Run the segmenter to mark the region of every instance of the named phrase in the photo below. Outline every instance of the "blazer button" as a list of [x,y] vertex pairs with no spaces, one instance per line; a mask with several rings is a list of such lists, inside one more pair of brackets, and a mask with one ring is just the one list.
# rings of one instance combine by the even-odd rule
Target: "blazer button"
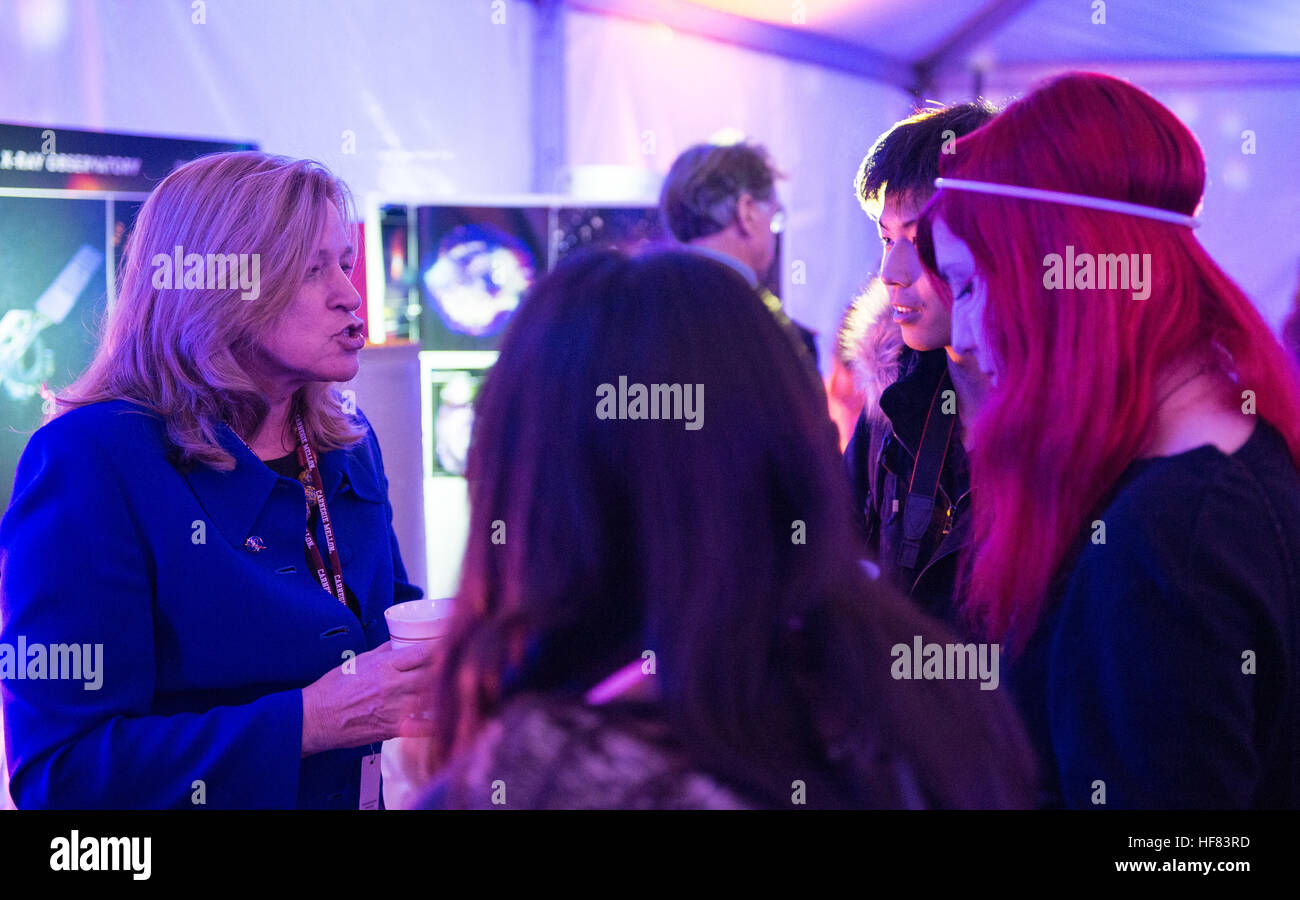
[[245,545],[246,549],[254,553],[260,552],[267,547],[260,537],[255,535],[250,537],[246,540]]

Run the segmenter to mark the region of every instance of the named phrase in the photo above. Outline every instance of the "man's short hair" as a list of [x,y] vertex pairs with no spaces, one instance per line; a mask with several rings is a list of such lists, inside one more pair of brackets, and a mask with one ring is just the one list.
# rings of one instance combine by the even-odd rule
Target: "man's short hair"
[[938,175],[938,161],[946,141],[959,138],[979,128],[996,115],[996,109],[982,100],[945,106],[923,108],[897,123],[879,137],[863,161],[855,180],[855,190],[862,206],[872,218],[879,219],[886,190],[891,196],[909,196],[926,201],[934,192],[933,182]]
[[660,200],[660,213],[668,230],[683,243],[721,231],[734,222],[738,198],[746,192],[759,201],[772,199],[775,180],[782,176],[775,169],[765,148],[751,143],[726,144],[701,144],[690,147],[676,158],[664,182]]

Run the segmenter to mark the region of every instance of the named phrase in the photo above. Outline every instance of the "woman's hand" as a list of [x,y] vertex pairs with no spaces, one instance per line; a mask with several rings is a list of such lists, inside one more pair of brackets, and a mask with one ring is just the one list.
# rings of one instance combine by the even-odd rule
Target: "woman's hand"
[[432,724],[429,718],[434,674],[432,663],[435,641],[396,649],[389,642],[359,655],[329,672],[303,690],[303,724],[302,757],[333,749],[359,746],[396,737],[432,733]]

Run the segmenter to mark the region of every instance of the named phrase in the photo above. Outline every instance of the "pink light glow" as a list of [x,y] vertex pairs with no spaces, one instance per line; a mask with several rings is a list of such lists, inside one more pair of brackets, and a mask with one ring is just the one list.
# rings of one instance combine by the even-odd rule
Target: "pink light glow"
[[592,688],[586,696],[586,702],[590,705],[601,705],[628,692],[649,676],[644,672],[642,660],[638,659],[620,669]]
[[794,0],[685,0],[690,4],[749,19],[787,27],[808,25],[819,31],[846,25],[868,13],[884,11],[890,12],[911,7],[912,0],[804,0]]

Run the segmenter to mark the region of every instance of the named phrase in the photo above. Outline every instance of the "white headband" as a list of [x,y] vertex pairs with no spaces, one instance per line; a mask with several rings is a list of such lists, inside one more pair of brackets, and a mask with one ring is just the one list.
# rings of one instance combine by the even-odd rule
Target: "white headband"
[[1138,216],[1194,228],[1200,225],[1199,219],[1169,210],[1105,198],[1006,184],[939,177],[935,179],[934,186],[938,189],[961,190],[1078,206]]

